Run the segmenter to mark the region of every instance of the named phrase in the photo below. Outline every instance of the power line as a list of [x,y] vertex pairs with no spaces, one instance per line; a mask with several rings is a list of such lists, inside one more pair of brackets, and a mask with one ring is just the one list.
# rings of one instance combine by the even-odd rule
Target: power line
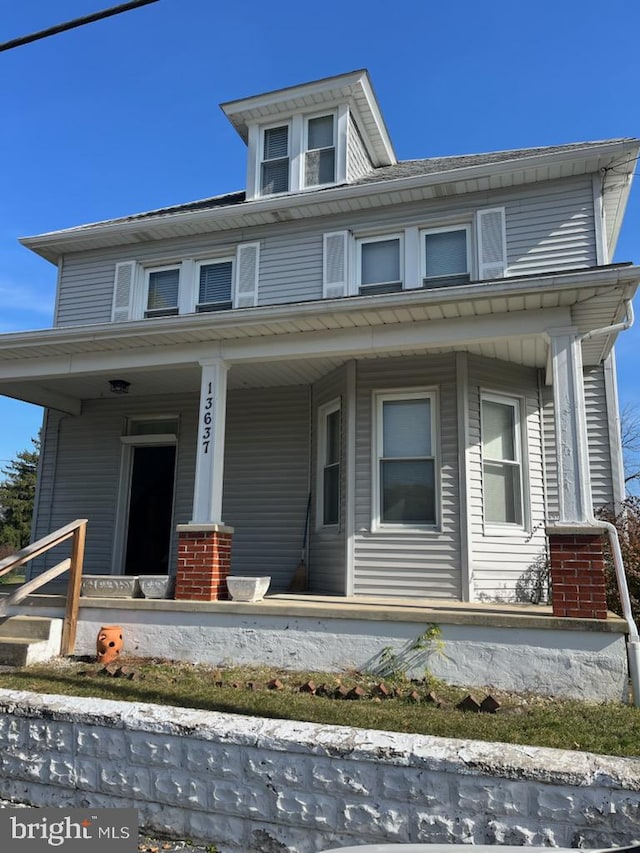
[[131,10],[153,3],[158,2],[158,0],[133,0],[123,4],[51,27],[26,36],[20,37],[4,43],[0,43],[0,52],[8,50],[69,30]]

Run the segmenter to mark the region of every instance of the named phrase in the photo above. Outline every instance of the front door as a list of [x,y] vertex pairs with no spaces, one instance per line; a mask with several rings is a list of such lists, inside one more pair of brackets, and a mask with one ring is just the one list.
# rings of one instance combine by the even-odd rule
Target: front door
[[133,455],[126,542],[125,575],[167,574],[169,569],[172,523],[176,446],[137,446],[133,448]]

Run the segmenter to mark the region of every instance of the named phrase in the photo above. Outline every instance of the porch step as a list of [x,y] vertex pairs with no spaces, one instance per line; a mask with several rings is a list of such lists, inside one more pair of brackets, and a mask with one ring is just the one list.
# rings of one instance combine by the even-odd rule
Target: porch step
[[37,662],[48,660],[60,654],[63,620],[54,618],[23,616],[12,616],[7,618],[0,623],[0,665],[11,666],[22,666]]

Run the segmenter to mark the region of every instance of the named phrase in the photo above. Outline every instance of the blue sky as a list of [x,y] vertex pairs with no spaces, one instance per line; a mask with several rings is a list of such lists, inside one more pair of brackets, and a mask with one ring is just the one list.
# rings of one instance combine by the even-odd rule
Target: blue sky
[[[0,54],[0,321],[0,332],[49,327],[51,321],[56,269],[18,244],[18,237],[179,203],[245,187],[245,147],[217,106],[221,102],[364,67],[368,68],[400,160],[640,135],[638,99],[640,68],[637,57],[640,5],[623,0],[541,0],[521,4],[508,0],[459,0],[454,5],[411,0],[400,3],[327,0],[315,8],[285,0],[275,6],[251,1],[224,4],[208,0],[162,0],[147,7]],[[3,4],[0,32],[3,41],[117,4],[115,0],[23,0]],[[0,460],[10,459],[36,435],[42,416],[37,408],[0,397]],[[618,356],[621,400],[640,404],[637,360],[640,349],[640,324],[619,338]],[[634,188],[615,260],[640,261],[640,180]]]

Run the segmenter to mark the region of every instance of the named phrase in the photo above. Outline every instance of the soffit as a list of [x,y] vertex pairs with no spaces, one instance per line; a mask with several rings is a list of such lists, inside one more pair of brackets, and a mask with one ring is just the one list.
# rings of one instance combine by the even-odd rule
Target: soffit
[[225,114],[245,143],[248,139],[248,127],[252,124],[284,120],[297,113],[308,113],[331,108],[344,103],[349,104],[353,110],[372,161],[376,167],[396,163],[392,144],[366,69],[243,99],[227,102],[220,105]]
[[[581,333],[620,321],[624,314],[624,300],[633,296],[640,273],[638,267],[622,266],[533,278],[480,283],[428,291],[424,290],[259,308],[140,321],[132,323],[59,328],[0,336],[0,379],[3,364],[34,358],[52,359],[85,354],[150,350],[166,352],[166,363],[170,364],[171,347],[230,341],[259,342],[279,336],[342,330],[345,334],[363,327],[394,326],[513,313],[514,319],[514,338],[518,338],[518,313],[542,309],[570,307],[573,322]],[[585,363],[596,363],[612,344],[607,337],[591,339],[584,347]]]

